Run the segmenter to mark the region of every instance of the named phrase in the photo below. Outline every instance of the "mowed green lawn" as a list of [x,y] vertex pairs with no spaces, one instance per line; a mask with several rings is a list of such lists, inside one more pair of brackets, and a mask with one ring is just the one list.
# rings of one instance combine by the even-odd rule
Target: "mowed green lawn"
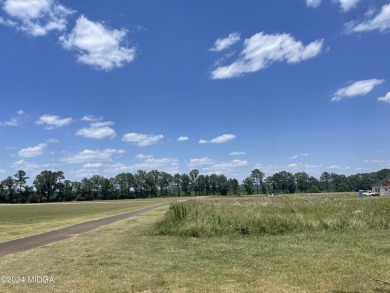
[[0,205],[0,242],[8,241],[45,232],[96,219],[119,214],[159,204],[160,203],[173,201],[169,198],[156,198],[154,199],[143,199],[129,200],[107,201],[83,202],[57,203],[33,204]]
[[[198,237],[176,235],[167,228],[162,231],[167,235],[161,235],[161,224],[171,217],[174,210],[165,207],[85,233],[69,239],[40,248],[2,257],[0,264],[1,275],[25,277],[25,281],[17,284],[0,283],[0,292],[228,292],[331,292],[335,293],[358,292],[390,292],[390,286],[372,279],[390,281],[390,233],[386,226],[355,225],[357,220],[377,222],[372,210],[383,211],[377,204],[382,202],[387,207],[387,199],[360,199],[349,196],[340,197],[295,197],[292,203],[290,198],[220,199],[201,200],[205,208],[216,207],[212,212],[221,212],[221,220],[214,216],[215,221],[225,223],[225,207],[242,209],[246,205],[257,213],[262,213],[261,206],[267,209],[266,219],[270,208],[281,207],[275,216],[282,219],[288,214],[288,223],[294,218],[304,222],[307,216],[310,229],[286,230],[276,230],[280,233],[252,235],[250,225],[247,233],[216,233]],[[320,205],[332,206],[332,200],[336,206],[335,213],[345,207],[351,214],[349,220],[353,224],[350,229],[348,225],[341,229],[330,229],[326,226],[318,226],[318,230],[311,228],[316,227],[317,217],[307,210],[308,205],[321,211]],[[192,212],[197,210],[200,217],[199,203],[190,201],[186,207],[186,215],[180,215],[178,221],[183,223],[182,231],[201,229],[208,225],[212,216],[203,223],[200,219],[189,228]],[[27,282],[27,276],[49,276],[53,282],[37,284]],[[286,203],[294,204],[294,209],[284,209]],[[232,226],[235,218],[242,219],[231,212]],[[389,216],[379,215],[386,222]],[[334,215],[336,223],[341,214]],[[296,213],[297,217],[292,217],[290,213]],[[273,225],[278,222],[268,221]]]

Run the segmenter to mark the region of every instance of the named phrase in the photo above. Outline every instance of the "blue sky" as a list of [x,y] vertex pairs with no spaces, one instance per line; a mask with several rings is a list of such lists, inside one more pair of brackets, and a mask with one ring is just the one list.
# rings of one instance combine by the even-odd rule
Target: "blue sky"
[[43,170],[64,171],[66,179],[77,180],[97,174],[112,177],[120,173],[155,169],[172,173],[186,173],[195,168],[203,174],[220,173],[242,180],[256,167],[268,176],[283,169],[293,173],[303,171],[318,177],[325,171],[348,175],[390,168],[390,138],[388,129],[390,113],[390,1],[347,0],[197,1],[132,1],[108,1],[0,0],[0,98],[0,178],[15,174],[20,168],[33,178]]

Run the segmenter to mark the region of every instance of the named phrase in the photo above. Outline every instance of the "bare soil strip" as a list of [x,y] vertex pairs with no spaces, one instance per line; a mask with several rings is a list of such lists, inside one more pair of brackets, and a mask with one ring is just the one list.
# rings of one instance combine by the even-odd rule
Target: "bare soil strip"
[[14,240],[6,242],[0,243],[0,257],[10,254],[19,252],[35,248],[49,244],[58,241],[67,239],[76,235],[87,232],[102,226],[106,225],[144,213],[169,204],[170,203],[166,203],[158,205],[141,209],[134,211],[121,214],[100,219],[90,221],[78,224],[61,229],[48,232],[36,235]]

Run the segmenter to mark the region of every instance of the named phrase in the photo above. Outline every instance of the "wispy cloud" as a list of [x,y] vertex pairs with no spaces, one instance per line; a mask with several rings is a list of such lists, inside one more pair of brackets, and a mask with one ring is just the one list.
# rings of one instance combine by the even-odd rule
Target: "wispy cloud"
[[214,138],[209,141],[205,140],[206,139],[202,139],[198,142],[201,144],[211,143],[214,144],[225,143],[236,138],[237,137],[233,134],[225,134]]
[[16,114],[16,116],[12,117],[10,120],[6,121],[0,121],[0,127],[8,126],[15,127],[21,125],[23,121],[25,121],[27,118],[23,110],[19,110]]
[[40,167],[37,163],[33,162],[28,162],[23,159],[18,161],[17,161],[12,164],[12,168],[19,170],[29,171],[32,170],[40,168]]
[[116,174],[124,172],[135,172],[138,170],[143,170],[147,171],[156,170],[163,171],[172,174],[176,173],[180,173],[180,163],[178,159],[174,158],[165,157],[161,158],[156,158],[153,156],[147,156],[143,158],[138,158],[143,160],[138,163],[130,165],[126,165],[122,163],[110,164],[106,164],[105,167],[104,172],[109,173]]
[[204,168],[202,169],[205,171],[209,174],[213,173],[220,174],[227,174],[233,172],[239,168],[246,167],[249,163],[249,162],[245,160],[233,160],[229,162],[219,162]]
[[246,152],[242,152],[232,151],[234,152],[230,152],[229,155],[231,156],[235,156],[246,155]]
[[136,49],[133,47],[129,48],[122,46],[126,36],[127,32],[126,30],[110,29],[98,22],[94,22],[88,19],[84,16],[80,16],[77,21],[76,25],[71,33],[65,36],[60,37],[60,42],[65,49],[79,51],[78,60],[80,63],[87,64],[99,69],[107,70],[107,71],[117,67],[121,67],[128,63],[132,62],[136,56]]
[[106,121],[108,122],[95,122],[91,123],[89,128],[83,128],[77,131],[75,135],[82,136],[89,138],[100,139],[108,137],[113,138],[117,135],[114,129],[108,126],[112,126],[114,123],[110,121]]
[[309,7],[314,8],[318,7],[321,3],[321,0],[306,0],[306,5]]
[[42,143],[35,146],[29,147],[22,149],[18,152],[18,155],[21,157],[35,157],[43,154],[44,149],[48,146],[47,145],[46,143]]
[[289,159],[296,159],[309,156],[309,153],[303,153],[301,154],[300,154],[289,157]]
[[67,21],[67,17],[73,13],[74,11],[53,0],[35,0],[31,1],[23,0],[4,0],[2,9],[8,14],[11,19],[2,21],[5,24],[11,25],[31,36],[43,36],[54,30],[63,31],[66,29]]
[[366,20],[362,22],[353,21],[346,23],[346,30],[345,28],[346,33],[356,33],[374,31],[385,32],[390,29],[390,4],[385,4],[382,8],[380,12],[375,15],[374,16],[374,12],[370,11],[367,15],[368,15]]
[[338,89],[334,94],[331,100],[332,101],[339,101],[344,98],[359,96],[363,96],[367,94],[372,91],[375,86],[382,84],[385,81],[381,79],[372,79],[368,80],[364,80],[355,82],[346,87]]
[[97,117],[96,117],[92,115],[87,115],[83,116],[81,120],[83,121],[92,122],[98,121],[102,119]]
[[209,51],[214,51],[219,52],[229,48],[230,47],[240,41],[240,34],[236,32],[234,33],[229,34],[229,36],[225,38],[220,38],[216,40],[213,47],[209,49],[211,50]]
[[71,155],[60,159],[60,161],[72,164],[82,164],[90,162],[94,163],[98,162],[107,161],[111,161],[114,155],[121,155],[125,153],[126,152],[122,149],[112,149],[96,150],[92,150],[86,149],[74,155]]
[[53,115],[46,115],[48,114],[41,116],[36,122],[36,124],[41,125],[45,125],[45,129],[49,130],[62,127],[70,124],[74,121],[73,120],[72,118],[60,118],[59,116]]
[[384,97],[380,97],[379,96],[378,101],[386,103],[390,103],[390,92],[388,92]]
[[190,161],[188,165],[191,168],[199,167],[200,166],[211,165],[216,163],[216,161],[208,157],[205,157],[201,158],[196,158],[190,159]]
[[154,144],[163,139],[164,137],[162,134],[158,135],[149,134],[133,133],[127,133],[122,137],[122,141],[133,143],[140,147],[147,146]]
[[290,34],[267,34],[260,32],[245,40],[243,49],[238,59],[229,65],[219,66],[211,72],[211,79],[226,79],[240,76],[247,73],[256,72],[264,69],[276,62],[282,62],[284,61],[290,64],[302,62],[303,61],[314,57],[321,53],[323,45],[323,40],[317,40],[305,46],[300,41],[296,41]]

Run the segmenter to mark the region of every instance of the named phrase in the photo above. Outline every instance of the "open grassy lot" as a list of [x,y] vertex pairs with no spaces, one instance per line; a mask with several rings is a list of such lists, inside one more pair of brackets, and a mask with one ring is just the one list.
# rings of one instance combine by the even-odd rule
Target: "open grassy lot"
[[114,215],[135,210],[146,207],[159,204],[159,203],[172,201],[172,199],[166,198],[158,198],[154,199],[106,201],[84,202],[58,203],[34,204],[8,205],[0,205],[0,242],[3,242],[37,234],[61,228],[86,221]]
[[377,197],[359,198],[354,194],[339,194],[335,195],[300,196],[260,197],[232,198],[221,199],[194,200],[173,204],[165,219],[156,226],[160,235],[168,235],[202,237],[224,236],[246,236],[279,235],[290,233],[295,233],[317,231],[341,231],[388,230],[390,226],[390,198],[386,197],[376,198]]
[[[196,237],[178,235],[161,235],[160,225],[170,217],[174,209],[160,208],[160,209],[89,232],[42,248],[3,257],[0,263],[0,275],[15,276],[51,276],[55,281],[45,284],[22,283],[16,284],[0,283],[0,292],[336,292],[390,292],[390,286],[373,281],[373,279],[390,280],[390,251],[389,230],[385,227],[371,227],[367,226],[357,229],[325,229],[293,230],[281,233],[244,234],[235,232],[215,235],[200,235]],[[352,198],[348,196],[339,198],[317,197],[296,198],[297,202],[295,208],[300,209],[299,199],[303,202],[312,200],[322,205],[328,201],[343,202],[359,205],[359,210],[372,203],[370,199]],[[256,198],[247,200],[257,200],[262,204],[283,206],[283,199]],[[221,199],[220,204],[229,206],[237,200],[244,205],[245,199]],[[186,222],[186,216],[191,214],[190,205],[199,204],[190,202],[185,215],[179,220]],[[216,199],[202,201],[201,203],[216,206]],[[280,216],[285,212],[278,211]]]

